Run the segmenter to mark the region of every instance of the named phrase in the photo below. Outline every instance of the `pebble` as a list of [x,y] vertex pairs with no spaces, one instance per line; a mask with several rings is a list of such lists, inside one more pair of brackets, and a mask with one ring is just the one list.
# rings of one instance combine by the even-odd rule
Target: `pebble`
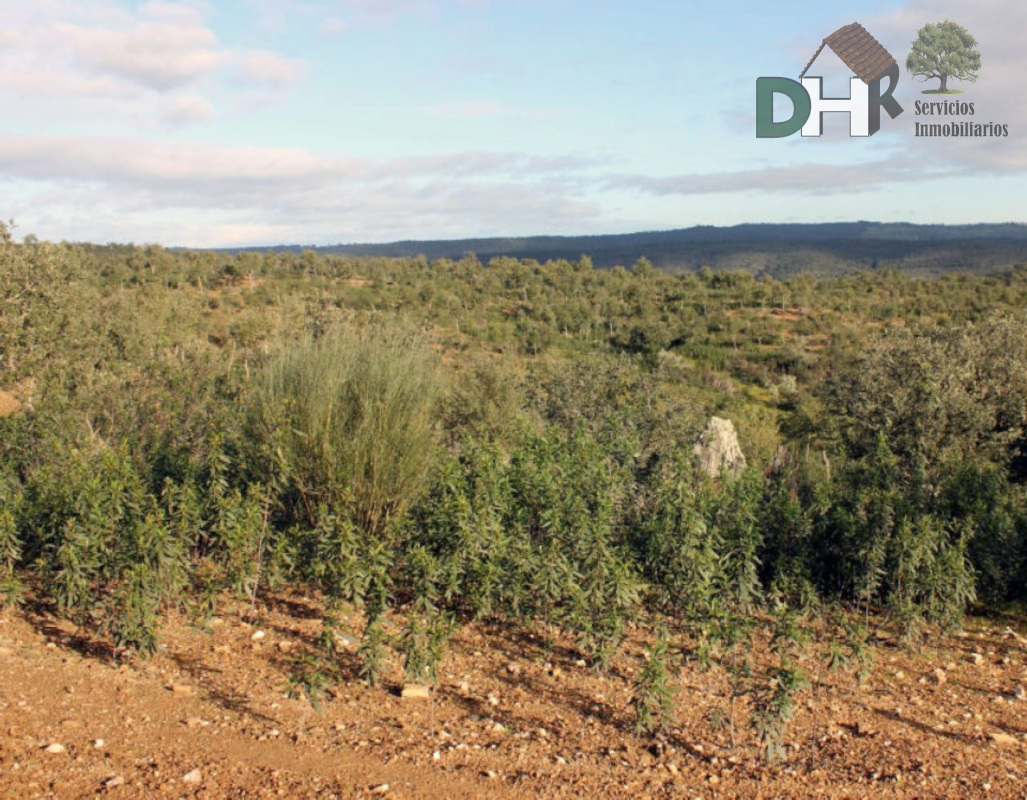
[[1018,685],[1014,691],[1014,697],[1018,700],[1022,701],[1027,699],[1027,692],[1023,685]]
[[120,776],[115,776],[108,779],[104,782],[104,787],[109,790],[125,785],[126,781],[124,777]]
[[494,694],[489,694],[487,698],[488,704],[494,707],[498,706],[500,704],[500,700],[498,696]]
[[93,745],[97,749],[105,747],[105,741],[99,737],[98,739],[94,740]]
[[513,662],[509,662],[506,667],[507,672],[513,675],[519,675],[521,671],[521,666]]
[[194,692],[191,686],[183,684],[172,684],[169,688],[173,694],[186,695],[190,695]]
[[382,784],[378,785],[371,788],[372,794],[379,795],[384,795],[390,791],[390,786],[387,782]]
[[199,768],[191,770],[182,777],[183,782],[191,784],[199,784],[202,780],[202,774]]
[[431,695],[431,687],[426,685],[409,684],[403,687],[401,694],[402,699],[430,699]]
[[989,738],[994,742],[1001,745],[1013,745],[1018,743],[1018,740],[1013,736],[1003,733],[992,733]]
[[258,630],[251,635],[251,640],[258,641],[262,640],[266,637],[266,633],[262,630]]
[[66,752],[66,748],[62,744],[58,743],[52,743],[45,747],[45,751],[52,754],[58,754]]

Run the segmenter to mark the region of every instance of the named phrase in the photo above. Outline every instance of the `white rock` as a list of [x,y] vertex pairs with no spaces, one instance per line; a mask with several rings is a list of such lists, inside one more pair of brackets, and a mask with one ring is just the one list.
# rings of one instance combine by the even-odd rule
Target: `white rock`
[[202,780],[202,774],[199,768],[197,768],[185,774],[182,778],[183,782],[191,784],[199,784]]

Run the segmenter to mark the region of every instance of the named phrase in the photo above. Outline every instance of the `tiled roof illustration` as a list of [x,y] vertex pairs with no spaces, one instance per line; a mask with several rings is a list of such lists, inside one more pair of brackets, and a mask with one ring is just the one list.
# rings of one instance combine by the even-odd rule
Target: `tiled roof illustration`
[[886,49],[867,31],[858,23],[854,22],[839,29],[824,39],[822,43],[801,74],[800,79],[805,75],[826,44],[863,82],[867,84],[882,77],[885,73],[896,61]]

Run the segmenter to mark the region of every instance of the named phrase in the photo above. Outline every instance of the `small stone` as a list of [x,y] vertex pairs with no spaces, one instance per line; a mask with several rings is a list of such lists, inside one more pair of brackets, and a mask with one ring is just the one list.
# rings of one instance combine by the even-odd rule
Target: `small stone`
[[708,779],[708,784],[712,786],[717,786],[720,782],[720,778],[715,775],[711,775]]
[[189,784],[199,784],[202,780],[202,774],[199,768],[196,768],[187,773],[182,777],[182,781]]
[[936,668],[931,672],[929,677],[936,685],[941,686],[947,682],[947,677],[945,671],[940,668]]
[[1018,685],[1014,691],[1014,697],[1018,700],[1022,701],[1027,700],[1027,692],[1023,685]]
[[895,672],[894,677],[898,680],[903,680],[906,676],[905,672],[901,670],[899,670]]
[[284,653],[288,653],[294,648],[294,642],[282,640],[277,643],[277,648],[280,652]]
[[1018,740],[1014,737],[1008,734],[1002,733],[990,733],[990,739],[997,744],[1004,745],[1014,745],[1018,743]]
[[99,749],[105,747],[105,741],[99,737],[98,739],[94,740],[93,744],[94,748]]
[[62,744],[58,743],[52,743],[45,747],[45,751],[52,754],[58,754],[66,752],[66,748]]
[[972,663],[976,666],[980,666],[984,664],[985,660],[984,656],[979,653],[973,653],[970,657]]
[[562,756],[558,756],[555,758],[555,762],[560,765],[566,765],[567,763],[566,759]]
[[509,674],[515,675],[519,675],[521,671],[521,667],[514,662],[511,662],[506,665],[506,669]]
[[670,773],[672,775],[676,777],[679,775],[679,769],[675,763],[672,762],[667,765],[667,769]]
[[186,727],[191,728],[204,727],[209,725],[210,723],[206,721],[199,717],[191,717],[187,719],[186,718],[185,723]]
[[498,777],[498,773],[494,770],[490,770],[485,773],[485,774],[488,779],[494,779]]
[[461,681],[458,685],[459,691],[466,697],[470,692],[470,684],[466,681]]
[[435,751],[434,751],[432,756],[433,760],[438,761],[442,760],[441,759],[441,752],[437,750]]
[[382,795],[387,794],[390,790],[390,786],[388,783],[384,783],[373,787],[371,789],[372,794],[377,795]]
[[431,695],[431,687],[426,685],[409,684],[403,687],[401,693],[401,697],[405,699],[430,699]]
[[231,654],[232,650],[231,646],[226,644],[213,647],[213,651],[218,654]]
[[121,776],[115,776],[108,779],[104,782],[104,787],[109,790],[123,786],[126,782],[125,778]]
[[262,630],[258,630],[252,634],[251,639],[253,641],[261,641],[266,637],[266,633]]
[[586,668],[587,666],[587,662],[583,659],[579,659],[575,661],[575,666],[581,668]]
[[494,694],[489,694],[487,698],[488,705],[495,707],[499,705],[500,701],[499,697]]
[[174,684],[169,687],[171,693],[186,696],[193,695],[193,689],[191,686],[183,684]]

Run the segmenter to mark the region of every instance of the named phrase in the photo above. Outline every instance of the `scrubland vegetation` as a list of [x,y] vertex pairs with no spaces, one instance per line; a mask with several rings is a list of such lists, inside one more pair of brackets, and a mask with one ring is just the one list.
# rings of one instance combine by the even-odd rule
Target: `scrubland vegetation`
[[[116,657],[155,651],[163,612],[174,606],[203,624],[227,590],[258,606],[263,592],[284,584],[303,585],[327,598],[323,659],[328,663],[343,609],[360,608],[362,676],[378,682],[390,649],[397,651],[411,682],[431,683],[453,627],[477,616],[574,639],[583,658],[600,671],[611,663],[630,623],[660,629],[635,689],[636,728],[646,736],[666,726],[675,713],[670,662],[686,657],[730,676],[723,721],[735,731],[735,698],[751,698],[751,728],[768,757],[774,757],[797,693],[814,678],[801,655],[812,637],[833,666],[860,675],[870,656],[868,625],[884,626],[913,648],[931,629],[954,630],[968,610],[1008,608],[1027,596],[1027,268],[922,280],[886,270],[821,279],[803,273],[786,282],[721,271],[667,276],[645,262],[599,271],[587,260],[550,262],[352,258],[289,253],[228,255],[147,247],[16,243],[5,228],[0,243],[0,387],[10,402],[0,422],[0,603],[34,603],[72,620]],[[712,479],[696,470],[692,446],[711,415],[733,420],[749,463],[744,475]],[[384,618],[399,609],[406,627],[401,638],[386,636]],[[752,663],[752,638],[769,643],[773,663]]]

